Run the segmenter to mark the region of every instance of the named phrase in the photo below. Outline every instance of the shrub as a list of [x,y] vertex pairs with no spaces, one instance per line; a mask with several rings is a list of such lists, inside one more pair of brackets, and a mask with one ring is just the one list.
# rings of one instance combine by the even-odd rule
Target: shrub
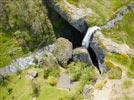
[[39,87],[35,82],[31,81],[32,90],[33,92],[33,96],[38,97],[39,95]]
[[9,76],[0,75],[0,86],[6,86],[9,78]]
[[58,76],[60,75],[60,71],[59,67],[51,67],[47,70],[49,70],[49,76],[59,77]]
[[12,88],[8,88],[8,94],[10,95],[11,94],[13,89]]
[[67,66],[69,67],[68,70],[71,80],[75,81],[79,80],[83,70],[84,70],[85,66],[86,68],[87,66],[88,65],[82,62],[73,62]]
[[34,56],[34,61],[32,61],[36,64],[38,64],[38,59],[39,57],[38,56]]
[[86,83],[90,81],[91,82],[95,82],[97,80],[98,76],[96,71],[95,68],[89,67],[88,67],[84,69],[80,78],[81,78],[82,81]]
[[110,69],[114,67],[115,67],[113,63],[109,60],[105,60],[105,64],[108,69]]
[[51,76],[49,76],[47,82],[51,85],[53,86],[57,84],[57,79],[55,77]]
[[60,71],[59,67],[50,67],[45,69],[44,70],[44,78],[48,78],[48,76],[58,77],[60,75]]
[[44,71],[44,77],[45,79],[48,78],[49,74],[49,72],[46,68]]
[[111,68],[111,69],[108,73],[108,77],[111,79],[121,79],[122,73],[122,72],[121,68],[117,67],[113,68]]

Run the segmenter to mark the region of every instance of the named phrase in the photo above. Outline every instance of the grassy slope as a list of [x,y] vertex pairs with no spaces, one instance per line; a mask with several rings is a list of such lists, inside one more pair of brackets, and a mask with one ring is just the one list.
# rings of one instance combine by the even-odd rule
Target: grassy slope
[[130,77],[134,78],[134,58],[132,57],[127,56],[129,55],[122,54],[108,53],[106,55],[106,59],[112,61],[112,63],[115,65],[119,65],[117,66],[122,68],[123,71],[125,69],[127,72],[128,77]]
[[16,40],[10,37],[12,36],[8,35],[7,35],[3,33],[0,33],[0,67],[3,67],[9,64],[10,64],[10,62],[14,59],[9,55],[13,52],[15,55],[13,56],[17,57],[20,57],[24,54],[21,48],[18,44]]
[[[35,79],[34,80],[40,88],[39,97],[37,97],[37,100],[53,100],[54,97],[56,99],[54,100],[59,100],[59,98],[60,98],[66,94],[68,94],[68,91],[64,90],[61,90],[55,87],[51,86],[46,83],[46,80],[44,80],[43,75],[43,70],[38,68],[29,68],[29,69],[24,71],[20,74],[21,78],[20,80],[18,76],[19,75],[14,74],[9,77],[9,79],[8,84],[4,87],[0,86],[0,100],[3,100],[3,98],[4,96],[5,98],[4,100],[9,100],[14,97],[15,100],[31,100],[33,95],[32,94],[32,89],[31,84],[29,79],[27,79],[27,74],[25,74],[31,70],[36,70],[38,73],[39,74],[37,78]],[[8,94],[8,89],[11,88],[12,88],[12,93],[10,94]]]
[[96,14],[95,16],[87,18],[87,23],[88,21],[89,25],[93,26],[91,25],[101,25],[105,23],[111,18],[112,18],[115,13],[116,13],[119,8],[125,5],[126,5],[131,1],[133,0],[69,0],[67,1],[77,6],[86,7],[88,7],[92,9]]
[[134,39],[134,11],[129,12],[127,15],[125,15],[122,21],[112,29],[110,30],[105,30],[103,33],[108,37],[112,39],[116,42],[121,43],[125,43],[131,47],[132,48],[134,48],[134,41],[133,43]]
[[[131,12],[124,16],[123,20],[121,20],[121,22],[112,29],[110,30],[104,30],[103,33],[104,33],[106,37],[110,38],[114,41],[118,43],[124,43],[131,47],[132,48],[134,48],[134,41],[133,43],[134,39],[134,19],[133,21],[134,15],[134,11],[131,11]],[[134,58],[130,57],[126,55],[122,55],[113,53],[108,53],[106,57],[106,58],[111,60],[116,63],[122,66],[127,69],[128,72],[128,76],[133,77],[134,77]]]

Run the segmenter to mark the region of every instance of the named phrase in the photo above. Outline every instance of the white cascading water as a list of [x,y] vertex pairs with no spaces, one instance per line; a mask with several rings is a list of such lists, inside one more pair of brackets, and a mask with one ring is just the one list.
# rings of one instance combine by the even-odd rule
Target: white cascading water
[[97,26],[94,26],[89,28],[88,29],[85,36],[84,37],[82,42],[82,46],[86,48],[88,48],[91,41],[90,42],[92,34],[97,33],[95,32],[101,30],[101,28]]

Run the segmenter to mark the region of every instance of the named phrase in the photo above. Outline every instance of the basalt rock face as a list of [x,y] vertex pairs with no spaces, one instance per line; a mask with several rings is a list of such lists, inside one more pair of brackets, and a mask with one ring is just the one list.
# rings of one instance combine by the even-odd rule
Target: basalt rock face
[[130,56],[134,57],[134,49],[130,48],[128,45],[124,44],[119,44],[115,42],[108,38],[105,38],[103,34],[102,33],[98,31],[98,33],[97,31],[95,35],[94,36],[95,41],[96,40],[99,45],[100,46],[102,46],[100,47],[104,49],[102,50],[106,50],[104,51],[109,52],[121,54],[126,54]]
[[87,24],[84,18],[87,16],[92,16],[94,14],[90,8],[84,8],[86,9],[80,8],[75,7],[77,6],[71,5],[65,0],[50,0],[45,2],[48,3],[50,7],[51,7],[57,12],[67,21],[78,30],[83,33],[84,32],[86,31],[88,27],[87,28]]
[[86,63],[90,65],[92,65],[92,61],[89,54],[87,49],[85,48],[80,47],[73,50],[73,61],[80,61]]
[[[82,1],[77,1],[78,5],[77,6],[75,5],[70,3],[69,0],[46,0],[46,3],[51,7],[59,14],[68,22],[74,27],[81,32],[86,32],[88,26],[94,25],[94,24],[102,26],[101,28],[104,29],[110,29],[114,27],[123,17],[123,16],[134,8],[134,3],[126,0],[126,1],[123,2],[125,3],[119,2],[123,4],[123,5],[116,8],[116,6],[115,6],[111,9],[106,9],[109,8],[111,7],[109,6],[113,6],[111,1],[107,1],[107,2],[104,1],[95,3],[96,1],[95,2],[91,2],[91,4],[93,3],[94,5],[86,6],[88,5],[88,4],[84,6],[78,6],[79,5],[83,5],[78,3]],[[99,10],[99,7],[94,9],[94,6],[95,6],[99,3],[103,7],[101,8]],[[107,17],[106,13],[104,11],[100,11],[105,9],[107,13],[107,10],[108,11],[112,13],[110,15],[108,12],[107,14],[109,14]],[[90,1],[87,1],[87,3],[90,3]],[[107,18],[103,19],[103,16]],[[99,24],[99,20],[101,19],[101,21]],[[92,22],[91,20],[95,20],[95,23],[94,21]],[[99,13],[97,12],[101,12],[101,14]],[[113,15],[113,13],[114,13],[116,14]],[[76,2],[75,0],[74,2]],[[113,4],[115,5],[117,4]],[[108,20],[108,24],[107,22]],[[129,3],[131,4],[128,4]],[[103,3],[103,6],[102,5]]]
[[105,64],[104,63],[105,54],[102,48],[101,48],[96,40],[93,41],[95,42],[90,43],[90,45],[88,49],[88,51],[90,55],[93,65],[98,69],[100,73],[105,73],[107,69],[106,68]]

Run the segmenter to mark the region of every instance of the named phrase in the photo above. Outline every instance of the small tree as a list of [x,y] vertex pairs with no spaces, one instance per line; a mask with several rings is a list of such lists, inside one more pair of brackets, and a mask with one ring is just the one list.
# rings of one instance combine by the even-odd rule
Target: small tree
[[32,79],[31,83],[33,95],[34,97],[38,97],[39,95],[39,87]]
[[8,81],[8,76],[5,76],[0,74],[0,86],[6,86]]
[[53,77],[54,76],[49,76],[47,82],[51,85],[53,86],[57,84],[57,78]]

